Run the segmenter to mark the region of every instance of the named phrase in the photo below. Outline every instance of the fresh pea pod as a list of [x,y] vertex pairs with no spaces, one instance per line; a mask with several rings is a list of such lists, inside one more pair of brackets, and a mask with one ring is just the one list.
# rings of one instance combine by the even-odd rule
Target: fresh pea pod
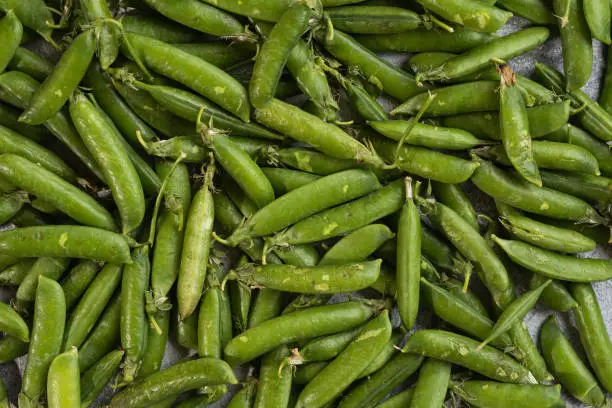
[[263,323],[275,318],[281,314],[282,308],[285,302],[285,298],[282,292],[266,288],[262,288],[258,290],[256,298],[252,303],[249,315],[247,328],[250,329],[259,326]]
[[540,333],[540,341],[543,353],[548,365],[555,376],[571,394],[579,400],[593,406],[599,407],[604,405],[606,398],[596,379],[582,360],[577,354],[569,340],[564,336],[557,323],[555,316],[551,315],[546,321],[542,327]]
[[3,72],[9,64],[20,44],[23,33],[23,26],[13,10],[8,10],[5,16],[0,21],[0,36],[3,40],[4,47],[0,53],[0,72]]
[[586,282],[603,281],[612,278],[612,262],[606,259],[578,258],[571,256],[554,253],[519,241],[504,240],[494,236],[495,241],[513,261],[536,273],[555,279],[577,282]]
[[[567,102],[553,103],[536,106],[527,109],[527,117],[529,124],[529,131],[532,139],[544,137],[551,132],[557,131],[567,124],[570,116],[570,103],[566,101]],[[499,116],[497,112],[473,112],[443,117],[442,122],[444,126],[462,129],[473,134],[474,136],[485,139],[501,140]]]
[[477,215],[468,197],[459,184],[452,184],[436,182],[432,183],[434,194],[437,199],[457,213],[469,223],[477,230],[479,230],[479,224]]
[[403,341],[404,334],[400,332],[394,332],[387,343],[379,353],[370,363],[366,369],[360,374],[359,379],[363,378],[368,377],[379,370],[387,364],[398,352],[397,347]]
[[174,329],[177,342],[179,345],[187,349],[197,350],[198,346],[197,329],[198,315],[194,313],[182,321],[179,314],[175,309],[173,312],[173,319],[175,323]]
[[28,343],[23,342],[20,340],[11,336],[4,336],[0,341],[0,363],[11,363],[16,359],[25,355],[28,353]]
[[449,386],[451,374],[451,364],[443,361],[432,359],[427,359],[423,364],[419,372],[419,377],[415,386],[413,395],[410,403],[410,407],[429,408],[437,408],[443,405]]
[[124,389],[113,397],[109,406],[115,408],[139,408],[147,406],[183,392],[200,388],[207,385],[235,384],[237,381],[228,364],[221,360],[209,358],[202,358],[194,360],[180,362],[168,368],[148,376]]
[[5,286],[16,286],[20,285],[28,274],[31,268],[35,261],[35,259],[28,259],[26,258],[18,262],[3,269],[0,273],[0,285]]
[[360,167],[357,161],[349,159],[341,159],[324,154],[311,149],[300,147],[289,147],[280,149],[270,148],[265,150],[265,155],[270,157],[268,160],[274,163],[278,161],[282,164],[302,171],[323,176],[339,172],[353,168]]
[[544,187],[538,187],[518,178],[513,177],[487,161],[482,161],[476,170],[471,180],[479,189],[496,200],[528,212],[547,216],[553,218],[578,221],[597,224],[602,223],[602,219],[592,207],[582,200],[566,194]]
[[588,359],[600,383],[606,391],[612,390],[612,377],[610,371],[612,367],[605,363],[612,354],[612,343],[608,334],[595,293],[590,284],[572,284],[570,287],[570,292],[578,304],[573,313],[580,337],[580,339],[585,351]]
[[516,15],[524,18],[539,25],[552,25],[556,24],[556,20],[549,3],[541,0],[500,0],[498,5],[510,11]]
[[[193,163],[201,163],[205,161],[209,158],[209,151],[204,145],[201,136],[179,136],[168,139],[150,143],[146,146],[147,152],[151,155],[174,160],[181,158],[184,162]],[[264,147],[269,146],[267,142],[262,140],[237,137],[232,137],[231,140],[250,156],[255,157]]]
[[356,79],[352,80],[348,80],[344,86],[348,98],[356,112],[360,115],[361,118],[367,121],[385,121],[388,119],[388,115],[386,111],[378,101],[365,88],[361,82]]
[[[11,223],[18,227],[38,226],[47,225],[48,223],[45,216],[41,213],[33,208],[24,206],[19,213],[18,213],[11,219]],[[6,266],[6,259],[0,255],[0,266]]]
[[480,408],[492,408],[502,406],[506,404],[516,407],[525,408],[535,406],[546,408],[560,408],[565,406],[565,402],[561,395],[561,389],[560,385],[553,385],[507,384],[488,381],[468,381],[459,383],[452,382],[450,390],[475,407]]
[[472,148],[476,146],[489,143],[478,139],[468,132],[459,129],[447,128],[425,124],[417,123],[410,132],[409,136],[404,137],[405,133],[411,126],[411,121],[393,120],[386,120],[384,121],[369,121],[368,125],[372,127],[377,132],[393,140],[398,141],[402,140],[407,144],[427,147],[436,149],[457,150],[463,150]]
[[283,345],[270,352],[263,357],[260,370],[259,381],[255,398],[252,406],[255,408],[263,408],[272,407],[284,408],[288,407],[293,379],[291,367],[287,366],[283,367],[282,364],[284,360],[289,354],[289,350],[287,346]]
[[49,368],[47,384],[47,403],[50,408],[77,408],[81,406],[80,383],[79,377],[78,352],[76,347],[72,347],[70,350],[63,353],[54,358]]
[[110,125],[107,120],[83,94],[76,94],[70,104],[70,114],[81,137],[98,162],[111,189],[114,200],[118,207],[122,223],[122,229],[124,233],[131,232],[139,226],[144,218],[145,206],[143,188],[135,168],[130,160],[124,145],[117,141],[121,137]]
[[63,351],[67,351],[74,347],[80,348],[83,343],[108,304],[113,294],[121,282],[122,270],[122,265],[112,264],[107,264],[98,274],[92,282],[75,308],[67,322],[64,334],[63,347]]
[[110,302],[86,341],[79,350],[79,365],[82,372],[84,372],[91,367],[105,355],[118,346],[120,342],[120,328],[121,306],[120,296],[115,296]]
[[275,195],[279,197],[287,193],[312,182],[319,179],[321,176],[297,170],[286,169],[282,168],[265,167],[260,170],[262,170],[270,182],[275,192]]
[[512,15],[511,13],[489,5],[474,1],[468,3],[454,0],[443,5],[431,0],[419,0],[419,2],[424,8],[433,12],[452,22],[456,23],[463,26],[468,29],[481,32],[492,33],[501,28]]
[[54,358],[60,353],[66,312],[63,292],[60,285],[52,279],[41,276],[39,280],[34,310],[34,319],[27,360],[23,375],[22,386],[19,396],[19,405],[28,406],[32,404],[36,405],[44,390],[48,372]]
[[139,377],[145,377],[160,370],[164,356],[166,348],[169,333],[170,317],[170,310],[158,310],[152,317],[161,331],[161,334],[155,330],[149,329],[147,334],[146,347],[143,354],[142,363],[139,369],[138,374]]
[[365,260],[372,254],[385,242],[391,239],[394,235],[387,226],[380,224],[372,224],[356,230],[341,239],[325,253],[318,264],[319,266],[328,265],[338,265],[349,262],[359,262]]
[[228,69],[254,57],[256,48],[254,43],[248,42],[234,42],[219,41],[215,42],[181,43],[173,44],[178,48],[202,59],[211,63],[216,66],[224,69]]
[[70,270],[60,282],[64,292],[67,311],[70,311],[75,304],[86,291],[91,282],[93,281],[99,271],[99,263],[92,261],[86,260],[80,262]]
[[221,334],[221,323],[220,318],[221,312],[222,292],[218,285],[208,287],[208,289],[203,293],[198,316],[198,355],[201,357],[221,358],[222,353]]
[[27,193],[23,191],[14,191],[0,195],[0,223],[4,224],[11,220],[23,207],[25,203],[29,202],[30,200]]
[[496,202],[502,226],[508,230],[511,235],[523,241],[542,248],[567,253],[579,253],[589,251],[595,248],[596,242],[578,232],[550,225],[534,220],[530,219],[508,205],[500,202]]
[[612,179],[588,174],[587,174],[543,171],[542,172],[542,179],[544,186],[585,200],[591,202],[606,205],[612,200]]
[[390,34],[413,30],[421,26],[423,22],[420,16],[416,13],[410,10],[404,8],[396,7],[361,5],[355,6],[343,6],[325,10],[326,13],[330,18],[335,28],[347,33],[362,34]]
[[362,330],[364,326],[360,326],[350,330],[314,339],[310,341],[298,350],[292,351],[292,355],[286,359],[292,365],[300,365],[318,361],[327,361],[335,358],[349,345]]
[[0,103],[0,125],[26,137],[33,141],[39,142],[49,138],[49,132],[42,126],[31,126],[18,121],[20,111],[4,103]]
[[70,259],[62,258],[41,257],[36,260],[26,276],[19,286],[16,295],[16,306],[22,310],[27,310],[33,301],[35,300],[38,282],[41,275],[53,280],[57,281],[65,271],[70,263]]
[[498,381],[520,384],[535,383],[535,379],[529,371],[519,363],[502,352],[488,346],[478,351],[478,341],[453,333],[440,330],[419,330],[411,336],[402,350],[403,352],[420,354],[431,358],[435,358],[465,367],[485,376]]
[[165,18],[151,14],[152,15],[128,15],[122,16],[120,20],[125,32],[132,33],[152,38],[169,43],[189,43],[201,40],[202,34]]
[[[247,4],[242,4],[235,0],[206,0],[206,2],[219,8],[236,14],[259,19],[266,21],[274,22],[278,21],[286,10],[294,4],[299,2],[295,0],[255,0],[251,1]],[[320,3],[311,1],[305,2],[313,7],[320,7]]]
[[257,387],[255,381],[249,381],[237,392],[227,406],[227,408],[251,408],[257,391]]
[[388,399],[382,403],[375,406],[378,408],[398,408],[409,407],[413,397],[415,389],[413,388],[409,388],[402,391]]
[[463,28],[455,28],[453,33],[439,30],[431,30],[424,28],[394,34],[380,35],[365,35],[357,36],[356,39],[364,46],[374,52],[428,52],[432,51],[451,52],[463,52],[493,41],[499,37],[492,34],[462,29]]
[[6,387],[3,380],[0,380],[0,407],[5,408],[10,408],[10,403],[8,399],[8,393],[6,389]]
[[53,70],[53,64],[46,59],[40,56],[26,48],[22,47],[18,47],[16,50],[14,55],[8,65],[9,69],[22,72],[39,81],[44,80]]
[[366,324],[354,340],[331,362],[309,382],[299,395],[296,407],[321,407],[332,401],[345,389],[350,385],[376,356],[388,341],[391,335],[392,329],[387,310],[384,310],[381,314]]
[[124,354],[123,350],[113,350],[106,355],[92,367],[83,373],[80,381],[81,403],[81,408],[86,408],[92,404],[99,396],[111,379],[120,364]]
[[15,337],[24,342],[29,342],[29,329],[27,324],[19,314],[12,308],[8,305],[0,301],[0,330],[10,336]]
[[[245,122],[249,122],[250,114],[250,106],[246,91],[240,83],[224,71],[205,61],[168,44],[160,41],[130,33],[128,33],[127,37],[137,54],[149,68],[194,90],[240,118]],[[216,85],[211,87],[211,82]],[[167,57],[172,54],[172,58]]]
[[6,12],[12,10],[23,25],[35,31],[48,42],[57,47],[51,36],[52,36],[54,23],[51,11],[43,0],[2,0],[0,3],[0,9]]
[[[560,281],[552,280],[551,284],[546,288],[540,297],[540,302],[551,309],[564,312],[569,311],[576,307],[577,303],[573,298],[564,284]],[[543,284],[548,278],[538,274],[534,273],[529,281],[529,288],[534,289]]]
[[295,368],[294,383],[298,385],[305,385],[309,383],[320,371],[328,365],[328,362],[315,362],[302,365],[300,365]]
[[110,21],[113,17],[112,13],[107,2],[100,0],[80,0],[81,9],[82,9],[88,22],[97,26],[97,38],[100,64],[103,70],[108,69],[116,59],[119,53],[120,39],[120,27]]

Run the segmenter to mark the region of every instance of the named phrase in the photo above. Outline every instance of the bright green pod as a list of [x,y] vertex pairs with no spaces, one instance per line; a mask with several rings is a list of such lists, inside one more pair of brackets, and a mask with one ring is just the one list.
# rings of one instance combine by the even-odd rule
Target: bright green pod
[[79,375],[80,376],[78,361],[78,352],[76,347],[72,347],[71,349],[55,357],[49,368],[47,383],[47,402],[49,408],[77,408],[81,407],[80,383]]
[[450,21],[458,24],[472,30],[481,32],[492,33],[501,28],[512,15],[512,13],[503,10],[477,1],[472,1],[468,3],[458,0],[454,0],[441,4],[432,0],[419,0],[419,3],[425,8],[437,14]]
[[119,366],[123,357],[124,353],[122,350],[113,350],[106,355],[92,367],[83,373],[80,383],[81,400],[82,398],[81,408],[86,408],[92,404],[99,396],[100,394],[110,381],[116,370]]
[[472,405],[478,408],[493,408],[505,405],[524,408],[535,406],[546,408],[561,408],[567,406],[561,395],[561,385],[527,385],[509,384],[487,381],[467,381],[460,383],[451,383],[451,390],[459,395],[463,399],[468,399]]
[[8,10],[5,16],[0,20],[0,36],[3,40],[3,47],[0,53],[0,72],[2,72],[6,69],[18,48],[22,38],[23,32],[23,26],[13,10]]
[[12,10],[24,26],[36,31],[40,35],[48,42],[57,47],[51,36],[52,36],[54,23],[53,19],[53,15],[46,3],[42,0],[2,0],[0,3],[0,9],[7,11]]
[[324,10],[330,18],[335,28],[347,33],[358,34],[390,34],[413,30],[423,25],[423,21],[418,14],[410,10],[404,8],[383,6],[358,5],[356,6],[342,6]]
[[348,234],[342,238],[327,251],[318,264],[319,266],[328,265],[339,265],[345,263],[362,261],[366,259],[376,251],[383,244],[394,237],[393,232],[386,226],[382,224],[372,224],[356,230]]

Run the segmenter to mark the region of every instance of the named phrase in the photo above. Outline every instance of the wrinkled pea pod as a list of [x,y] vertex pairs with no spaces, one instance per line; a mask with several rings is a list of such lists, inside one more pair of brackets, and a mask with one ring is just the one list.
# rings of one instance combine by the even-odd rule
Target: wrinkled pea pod
[[293,379],[291,367],[287,366],[282,366],[284,359],[288,356],[290,352],[287,346],[283,345],[265,355],[262,359],[256,395],[253,404],[253,408],[259,408],[276,407],[283,408],[288,407]]
[[540,331],[540,340],[542,351],[548,365],[552,372],[561,384],[576,398],[581,401],[593,406],[598,407],[604,406],[606,399],[605,394],[599,386],[594,376],[576,352],[570,342],[565,336],[558,326],[555,316],[551,315],[545,322]]
[[120,328],[121,306],[120,296],[116,295],[110,302],[86,341],[79,350],[79,365],[82,372],[84,372],[90,368],[104,356],[120,344]]
[[91,24],[96,25],[97,34],[98,50],[100,64],[103,70],[109,68],[117,58],[119,53],[120,39],[121,34],[119,26],[115,25],[113,22],[109,22],[113,17],[112,13],[107,2],[103,0],[81,0],[80,4],[85,15],[85,19]]
[[442,407],[448,390],[451,377],[451,364],[446,362],[434,359],[427,359],[423,364],[419,372],[419,376],[415,386],[410,405],[412,407],[435,408]]
[[111,379],[120,364],[124,354],[123,350],[113,350],[106,355],[92,367],[83,373],[80,381],[81,403],[81,408],[86,408],[92,404],[99,396]]
[[512,13],[503,10],[477,1],[469,2],[463,2],[456,0],[448,2],[443,5],[432,0],[419,0],[419,2],[424,8],[433,12],[452,22],[459,24],[469,29],[481,32],[492,33],[501,28],[512,15]]
[[546,408],[560,408],[565,406],[565,402],[561,395],[561,389],[560,385],[507,384],[488,381],[467,381],[459,383],[453,382],[450,387],[452,391],[475,407],[482,408],[492,408],[501,406],[507,404],[511,406],[524,408],[535,406]]
[[344,32],[356,34],[390,34],[413,30],[423,25],[421,17],[416,13],[410,10],[398,7],[380,6],[360,5],[352,6],[348,5],[326,9],[325,13],[329,16],[334,27]]

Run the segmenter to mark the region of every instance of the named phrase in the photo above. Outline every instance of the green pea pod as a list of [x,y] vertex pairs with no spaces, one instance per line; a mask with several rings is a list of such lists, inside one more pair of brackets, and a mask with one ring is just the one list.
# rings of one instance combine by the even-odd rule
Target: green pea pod
[[173,45],[182,50],[209,62],[218,67],[223,68],[230,68],[250,59],[254,58],[255,52],[255,44],[248,42],[240,42],[242,43],[218,41],[218,42],[179,43]]
[[321,176],[301,171],[281,168],[263,167],[262,170],[270,182],[275,192],[278,197],[314,181],[319,179]]
[[29,272],[31,268],[35,261],[35,259],[23,259],[18,262],[3,269],[0,273],[0,285],[5,286],[17,286],[21,284]]
[[112,264],[107,264],[98,274],[88,288],[70,316],[66,325],[64,336],[63,351],[67,351],[73,347],[79,348],[86,339],[90,331],[94,327],[95,323],[103,312],[121,281],[122,271],[122,265]]
[[179,313],[175,310],[173,312],[173,316],[175,336],[178,344],[187,349],[197,350],[198,346],[197,329],[198,316],[195,314],[190,315],[187,319],[181,320]]
[[609,2],[594,0],[586,0],[583,4],[584,17],[592,35],[605,44],[610,45],[612,41],[610,33],[611,14]]
[[512,176],[486,161],[481,161],[480,165],[475,171],[471,180],[479,189],[496,200],[528,212],[547,216],[552,218],[585,222],[595,224],[605,223],[593,208],[584,201],[567,194],[544,187],[538,187],[526,181]]
[[551,133],[547,134],[544,138],[551,141],[565,143],[581,147],[591,153],[596,158],[601,172],[604,176],[608,177],[612,176],[612,153],[607,145],[596,139],[585,131],[570,124],[567,125]]
[[459,383],[453,382],[450,387],[453,392],[472,405],[479,408],[492,408],[507,405],[524,408],[535,406],[546,408],[560,408],[565,406],[565,402],[561,395],[561,389],[560,385],[528,385],[508,384],[486,381],[468,381]]
[[113,350],[106,355],[92,367],[83,373],[80,381],[81,403],[81,408],[86,408],[92,404],[99,396],[111,379],[120,364],[124,354],[123,350]]
[[359,66],[363,74],[368,81],[376,84],[387,94],[397,99],[404,100],[427,90],[425,86],[419,86],[412,76],[391,65],[363,46],[349,35],[345,34],[335,29],[333,32],[326,33],[323,31],[317,36],[324,46],[334,57],[347,66]]
[[281,313],[284,302],[284,297],[282,292],[267,288],[262,288],[258,290],[256,298],[252,303],[248,321],[248,329],[249,329],[259,326],[263,323],[277,317]]
[[434,194],[438,200],[439,200],[454,211],[470,224],[477,230],[479,230],[478,218],[470,200],[459,184],[451,184],[435,182],[432,185],[434,189]]
[[514,237],[531,244],[546,249],[567,253],[578,253],[590,251],[595,248],[596,244],[593,240],[577,232],[543,223],[529,218],[523,215],[518,211],[507,205],[500,202],[496,202],[502,226]]
[[29,202],[29,198],[27,193],[23,191],[16,191],[7,193],[0,195],[0,222],[4,224],[12,219],[23,207],[25,203]]
[[10,408],[10,403],[8,399],[8,391],[7,393],[6,387],[3,381],[1,379],[0,382],[0,407],[5,408]]
[[138,408],[147,406],[183,392],[200,388],[206,385],[236,384],[237,381],[228,364],[221,360],[210,358],[200,358],[200,359],[180,362],[164,370],[152,374],[129,386],[114,396],[110,403],[111,407]]
[[[576,307],[577,303],[573,298],[564,284],[560,281],[552,280],[551,284],[547,287],[545,289],[541,295],[539,301],[546,306],[551,309],[564,312],[569,311]],[[543,284],[548,278],[534,273],[529,282],[529,288],[533,290]]]
[[300,38],[308,29],[313,12],[307,4],[298,3],[286,11],[269,33],[256,58],[249,90],[250,100],[255,108],[263,107],[275,94],[277,85],[284,67],[292,50]]
[[63,55],[51,74],[34,94],[29,106],[19,119],[28,124],[41,124],[50,119],[59,112],[62,107],[68,100],[84,76],[95,52],[95,42],[93,30],[88,30],[77,37]]
[[[240,118],[245,122],[249,122],[250,112],[250,105],[248,101],[247,92],[241,84],[224,71],[205,61],[163,42],[134,34],[128,32],[127,37],[137,54],[149,68],[194,90]],[[214,83],[215,87],[210,87],[209,83]],[[168,58],[168,55],[173,55],[173,58]]]
[[330,18],[335,28],[347,33],[362,34],[393,34],[415,29],[421,26],[423,22],[419,15],[413,11],[398,7],[358,5],[356,6],[347,6],[335,7],[325,11]]
[[221,320],[220,322],[222,296],[221,289],[217,286],[213,286],[206,290],[202,298],[198,318],[198,355],[202,357],[221,358],[222,349],[221,338]]
[[19,396],[19,404],[25,406],[36,405],[44,390],[48,372],[53,360],[60,352],[66,311],[63,293],[60,285],[52,279],[41,276],[39,280],[34,310],[34,317],[28,355],[22,381],[22,387]]
[[612,355],[612,344],[606,330],[606,328],[596,296],[591,285],[587,284],[572,284],[570,287],[570,292],[578,304],[574,311],[574,316],[582,344],[586,353],[588,359],[600,383],[606,391],[610,392],[612,386],[610,372],[611,368],[609,364],[605,364],[606,359]]
[[146,342],[146,347],[143,354],[142,363],[139,369],[138,374],[139,377],[145,377],[160,370],[165,352],[169,333],[170,315],[170,310],[159,310],[152,316],[161,332],[160,334],[155,330],[149,329]]
[[305,385],[309,383],[320,371],[328,365],[328,362],[315,362],[303,365],[300,365],[295,368],[294,383],[298,385]]
[[199,302],[206,278],[208,258],[210,250],[214,217],[214,205],[212,191],[212,180],[216,166],[211,162],[206,171],[204,184],[194,196],[189,212],[185,227],[185,237],[182,250],[177,286],[178,308],[182,321],[192,314]]
[[398,408],[409,407],[413,397],[415,389],[413,388],[409,388],[397,394],[386,400],[382,403],[376,406],[378,408]]
[[391,239],[394,235],[388,227],[382,224],[372,224],[356,230],[341,239],[327,251],[318,264],[319,266],[328,265],[340,265],[344,263],[364,261],[380,247],[385,242]]
[[[103,180],[104,177],[95,160],[82,141],[67,115],[61,110],[57,114],[45,122],[44,126],[74,153],[98,179]],[[28,107],[34,94],[40,86],[38,82],[26,74],[16,71],[11,71],[0,75],[0,99],[14,106],[24,109]]]
[[424,8],[433,12],[452,22],[456,23],[465,27],[465,28],[481,32],[492,33],[501,28],[510,17],[512,17],[512,13],[475,1],[468,3],[454,0],[443,5],[431,0],[419,0],[419,2]]
[[78,302],[81,297],[86,291],[91,283],[99,272],[99,263],[92,261],[86,260],[80,262],[70,270],[60,282],[64,292],[67,311],[70,311],[74,305]]
[[368,92],[359,80],[348,80],[344,86],[349,100],[355,110],[364,121],[386,121],[388,117],[387,113],[380,103]]
[[23,33],[23,26],[13,10],[8,10],[5,16],[0,21],[0,36],[3,40],[4,46],[0,55],[0,72],[4,71],[13,57],[20,44]]
[[272,406],[282,408],[288,407],[291,391],[291,387],[293,378],[290,366],[282,366],[283,361],[289,354],[289,350],[287,346],[279,346],[279,347],[265,355],[262,359],[256,395],[252,406],[255,408],[263,408]]
[[479,351],[493,340],[497,338],[503,333],[507,332],[517,321],[521,321],[534,307],[544,290],[549,286],[552,281],[548,280],[537,288],[529,291],[519,297],[506,307],[496,322],[489,335],[479,346]]
[[80,369],[83,373],[90,368],[104,356],[119,345],[120,341],[120,326],[121,304],[120,296],[115,296],[110,302],[86,341],[79,350],[79,363]]
[[165,1],[167,0],[145,0],[145,4],[157,11],[168,18],[195,30],[216,36],[238,36],[242,34],[244,30],[243,24],[232,15],[216,8],[195,0]]
[[121,34],[118,26],[108,21],[114,18],[107,2],[100,0],[82,0],[80,4],[85,13],[86,19],[91,23],[96,24],[100,65],[104,71],[113,64],[119,53],[120,37]]
[[[431,305],[434,313],[441,319],[446,322],[479,339],[483,340],[491,333],[494,323],[487,315],[480,310],[476,309],[462,298],[439,286],[431,283],[425,279],[421,277],[421,290],[427,300]],[[503,334],[492,342],[493,345],[506,347],[512,344],[510,338]]]
[[53,64],[46,59],[40,56],[26,48],[22,47],[18,47],[15,51],[15,53],[8,65],[9,69],[22,72],[39,81],[44,80],[53,70]]
[[16,359],[25,355],[28,353],[28,343],[23,342],[16,338],[9,336],[4,336],[0,341],[0,363],[11,363]]
[[335,358],[349,345],[362,330],[364,326],[359,326],[350,330],[314,339],[310,341],[297,351],[293,351],[291,356],[287,358],[291,365],[299,365],[319,361],[327,361]]
[[590,202],[606,205],[612,200],[612,179],[588,174],[542,171],[542,180],[545,186],[552,189],[563,192]]
[[28,309],[32,302],[35,300],[38,282],[41,275],[53,280],[57,281],[67,268],[70,262],[70,259],[59,258],[41,257],[36,260],[32,266],[28,274],[20,284],[16,294],[16,304],[18,308],[24,310]]
[[318,264],[320,257],[318,251],[311,245],[304,244],[290,247],[280,247],[274,248],[274,252],[280,259],[283,263],[300,267],[312,267]]
[[541,0],[499,0],[498,5],[510,11],[516,15],[524,18],[534,23],[541,25],[553,25],[557,23],[555,16],[554,16],[549,3]]
[[399,210],[402,206],[405,199],[403,180],[398,180],[364,197],[336,207],[320,212],[302,220],[271,238],[268,243],[271,247],[284,244],[295,245],[305,243],[311,243],[338,236],[362,227]]
[[500,122],[500,131],[501,137],[505,151],[512,165],[520,176],[537,186],[541,187],[542,183],[538,167],[534,157],[529,130],[528,120],[525,103],[523,97],[515,83],[514,74],[506,64],[500,67],[501,78],[500,99],[500,114],[499,118]]
[[147,320],[145,308],[145,292],[148,286],[150,273],[149,250],[147,246],[142,246],[132,250],[132,263],[125,266],[121,284],[121,308],[120,329],[121,345],[126,354],[122,372],[122,384],[130,384],[135,378],[142,361],[146,346],[147,330]]
[[370,363],[364,371],[360,374],[359,379],[363,378],[368,377],[379,370],[389,362],[398,352],[396,347],[403,341],[404,334],[400,332],[394,332],[387,343],[379,353]]
[[407,330],[411,330],[415,323],[419,309],[420,266],[421,262],[421,234],[420,230],[421,224],[419,211],[413,199],[412,182],[411,178],[406,178],[406,199],[402,209],[397,229],[397,294],[396,296],[400,317],[404,326]]
[[0,301],[0,330],[10,336],[15,337],[25,342],[29,342],[29,329],[27,324],[19,314],[8,305]]
[[612,275],[612,262],[606,259],[578,258],[571,256],[554,253],[528,244],[517,241],[504,240],[494,236],[495,241],[506,253],[515,262],[534,272],[541,274],[550,278],[575,282],[590,282],[608,280]]
[[122,222],[122,228],[124,233],[132,231],[138,227],[144,218],[145,206],[142,186],[135,168],[131,162],[124,145],[117,141],[121,136],[110,126],[107,120],[83,94],[77,94],[70,103],[70,114],[81,137],[100,165],[112,192],[113,198],[119,209]]
[[49,138],[49,133],[43,126],[31,126],[18,121],[20,111],[4,103],[0,103],[0,125],[26,137],[33,141],[39,142]]
[[[235,230],[233,234],[228,238],[229,242],[238,243],[249,237],[256,236],[265,236],[281,230],[297,222],[324,210],[360,197],[377,189],[380,185],[374,174],[365,170],[348,170],[321,178],[309,184],[303,186],[273,201],[248,218],[244,225]],[[306,198],[320,197],[320,199],[306,201]],[[304,206],[307,201],[309,205]]]
[[323,176],[328,175],[353,168],[360,167],[359,163],[354,160],[348,159],[341,159],[324,154],[311,149],[296,147],[288,147],[290,148],[270,149],[266,149],[265,154],[270,156],[270,161],[275,162],[277,161],[284,165],[306,172]]
[[409,354],[399,353],[384,366],[370,377],[362,379],[339,403],[338,408],[373,408],[398,385],[406,380],[419,369],[423,360],[422,356],[414,354]]
[[50,408],[76,408],[81,407],[80,382],[79,378],[78,353],[77,348],[75,347],[55,357],[49,368],[47,384],[47,403]]
[[2,0],[0,3],[0,9],[7,12],[12,10],[24,26],[25,26],[35,31],[47,41],[56,46],[51,37],[54,23],[51,11],[43,0],[28,0],[24,1],[20,0]]
[[539,46],[547,40],[550,34],[549,29],[542,27],[532,27],[508,35],[486,44],[482,45],[446,61],[438,67],[433,67],[430,71],[421,73],[417,75],[417,79],[426,81],[445,80],[452,79],[463,76],[473,74],[489,66],[492,58],[497,58],[505,61],[525,53]]
[[498,38],[496,35],[457,28],[451,33],[445,31],[431,30],[424,28],[418,29],[395,34],[379,35],[365,35],[357,36],[356,39],[364,46],[374,52],[428,52],[432,51],[451,52],[463,52],[490,42]]
[[296,407],[323,406],[334,399],[356,379],[359,375],[376,356],[388,341],[392,330],[387,310],[384,310],[380,315],[366,324],[354,340],[331,362],[309,382],[299,395]]
[[202,34],[198,32],[160,16],[152,15],[126,15],[121,17],[120,21],[125,31],[126,32],[154,38],[169,43],[182,43],[193,42],[201,40]]
[[540,340],[544,356],[555,377],[568,389],[571,394],[579,400],[593,406],[604,406],[606,398],[596,379],[574,349],[572,345],[559,328],[555,316],[550,316],[542,327],[540,334]]
[[410,404],[411,407],[433,408],[437,408],[443,405],[446,396],[450,381],[451,373],[451,365],[443,361],[432,359],[427,359],[423,364],[419,372],[419,375]]
[[256,383],[251,381],[243,385],[242,389],[236,393],[232,399],[227,406],[227,408],[251,408],[257,391]]
[[378,132],[392,140],[398,141],[403,140],[407,144],[427,147],[436,149],[457,150],[463,150],[472,148],[476,146],[490,143],[479,139],[469,133],[460,129],[446,128],[425,124],[417,123],[412,129],[409,136],[404,137],[405,132],[411,127],[411,121],[392,120],[384,121],[368,122],[368,125]]
[[612,58],[610,54],[607,57],[606,69],[604,74],[602,88],[598,100],[599,105],[607,112],[610,113],[612,110],[612,68],[610,68],[610,61]]
[[[231,302],[232,318],[237,333],[243,332],[248,327],[248,319],[251,302],[251,291],[249,287],[241,282],[233,281],[228,283],[229,297]],[[246,256],[244,254],[238,266],[247,262]]]
[[440,359],[467,368],[494,380],[519,384],[536,383],[530,371],[513,359],[502,352],[488,346],[478,350],[479,342],[454,333],[438,330],[420,330],[411,336],[402,350],[404,352],[420,354],[427,357]]
[[[529,132],[532,139],[544,137],[551,132],[555,132],[567,124],[570,114],[570,103],[566,102],[546,104],[527,108],[527,117],[529,124]],[[501,140],[500,125],[498,113],[492,112],[475,112],[449,116],[442,118],[442,122],[444,126],[461,129],[471,133],[477,137],[485,139]]]

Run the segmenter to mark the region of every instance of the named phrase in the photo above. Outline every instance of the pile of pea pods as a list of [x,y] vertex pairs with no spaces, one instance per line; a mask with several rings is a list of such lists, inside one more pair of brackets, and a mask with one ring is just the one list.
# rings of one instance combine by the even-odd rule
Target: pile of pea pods
[[[0,0],[0,264],[0,285],[12,298],[0,306],[0,363],[23,362],[21,385],[7,390],[0,379],[0,408],[146,407],[313,408],[441,408],[556,408],[578,403],[604,408],[612,405],[612,343],[591,283],[612,279],[612,260],[593,258],[593,249],[609,246],[612,191],[612,62],[598,103],[580,89],[591,76],[593,61],[592,37],[610,45],[610,0],[503,0],[189,0]],[[564,73],[536,62],[534,79],[514,73],[507,62],[561,34]],[[534,340],[523,320],[538,304],[550,314]],[[492,217],[477,213],[465,188],[481,191],[497,213]],[[494,35],[514,14],[533,23],[506,36]],[[410,53],[409,61],[399,69],[375,52]],[[168,351],[179,348],[183,358],[168,365]],[[565,329],[569,320],[581,341],[571,342]],[[396,101],[389,114],[380,103],[382,97]]]

